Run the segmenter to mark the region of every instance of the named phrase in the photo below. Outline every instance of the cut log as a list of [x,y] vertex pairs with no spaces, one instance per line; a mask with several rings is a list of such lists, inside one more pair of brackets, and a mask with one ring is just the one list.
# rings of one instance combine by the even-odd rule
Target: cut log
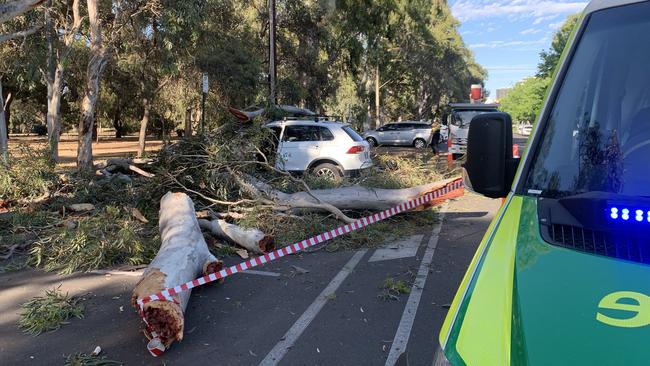
[[132,164],[132,162],[126,159],[118,158],[112,158],[108,159],[106,165],[108,166],[104,169],[111,173],[115,173],[116,171],[120,171],[124,173],[134,172],[148,178],[154,177],[155,175],[151,173],[147,172]]
[[220,238],[228,240],[235,243],[248,250],[257,254],[262,254],[275,249],[274,238],[265,234],[261,231],[256,229],[246,229],[219,219],[211,221],[203,219],[198,219],[200,227],[210,232]]
[[[183,193],[173,193],[169,192],[161,199],[159,224],[162,244],[156,256],[143,273],[142,277],[133,291],[132,301],[135,307],[137,299],[150,295],[194,279],[199,275],[204,275],[217,272],[222,269],[222,262],[211,254],[204,239],[195,215],[194,205],[189,197]],[[173,296],[175,302],[165,301],[155,301],[144,304],[144,315],[149,325],[158,335],[162,343],[167,347],[175,340],[179,341],[183,338],[184,322],[183,314],[189,300],[190,290]]]

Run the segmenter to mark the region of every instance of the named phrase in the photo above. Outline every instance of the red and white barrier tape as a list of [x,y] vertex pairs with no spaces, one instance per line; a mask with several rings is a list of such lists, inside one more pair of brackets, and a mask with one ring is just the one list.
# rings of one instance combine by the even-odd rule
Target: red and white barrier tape
[[462,191],[463,187],[462,179],[458,178],[441,188],[417,198],[403,203],[397,206],[358,220],[293,244],[229,267],[218,272],[209,274],[151,295],[138,299],[139,314],[151,334],[152,338],[147,347],[150,353],[157,357],[165,351],[165,347],[153,329],[147,323],[144,313],[144,305],[149,302],[156,301],[166,301],[177,302],[172,296],[179,293],[229,276],[300,251],[354,231],[425,204],[434,200],[443,198],[455,191]]

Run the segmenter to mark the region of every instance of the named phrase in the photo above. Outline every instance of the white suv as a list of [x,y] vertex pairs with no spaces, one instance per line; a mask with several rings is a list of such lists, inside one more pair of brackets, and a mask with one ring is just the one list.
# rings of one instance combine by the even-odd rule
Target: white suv
[[353,175],[361,170],[372,166],[372,161],[370,157],[368,143],[348,125],[340,122],[304,120],[284,120],[266,123],[266,127],[271,129],[279,142],[277,151],[276,168],[292,172],[310,172],[319,176],[325,176],[337,179],[344,175]]

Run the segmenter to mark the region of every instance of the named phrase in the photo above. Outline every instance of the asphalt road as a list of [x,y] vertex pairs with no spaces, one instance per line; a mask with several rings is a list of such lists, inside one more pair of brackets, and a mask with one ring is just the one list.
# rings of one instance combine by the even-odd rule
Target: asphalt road
[[[131,365],[173,365],[196,364],[233,365],[393,365],[400,356],[412,365],[431,365],[437,344],[438,332],[460,281],[489,223],[500,205],[500,201],[468,194],[442,207],[442,220],[432,227],[423,227],[420,233],[397,242],[383,243],[383,248],[329,253],[324,251],[290,256],[257,268],[257,272],[238,274],[220,283],[194,289],[186,314],[185,338],[159,358],[151,357],[145,347],[147,342],[141,331],[142,325],[130,303],[130,292],[139,277],[123,275],[82,274],[64,277],[38,271],[28,271],[0,274],[0,363],[8,365],[44,365],[63,364],[64,355],[80,352],[90,353],[99,344],[107,357]],[[72,319],[58,331],[34,337],[21,333],[16,326],[20,304],[47,289],[59,285],[72,295],[84,297],[85,319]],[[403,279],[411,291],[391,299],[383,296],[381,286],[387,278]]]

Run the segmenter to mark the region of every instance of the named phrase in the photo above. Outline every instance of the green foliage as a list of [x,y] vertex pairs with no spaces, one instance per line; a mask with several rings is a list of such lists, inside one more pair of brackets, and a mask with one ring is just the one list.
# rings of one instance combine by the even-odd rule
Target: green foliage
[[42,266],[46,270],[66,274],[72,273],[76,271],[88,271],[125,263],[133,265],[143,264],[152,259],[159,245],[159,240],[155,235],[155,229],[143,225],[133,219],[127,209],[109,205],[87,216],[70,217],[67,222],[48,231],[30,249],[29,264],[36,266]]
[[32,149],[25,145],[19,145],[11,154],[8,165],[0,163],[0,198],[11,201],[29,199],[39,197],[44,195],[51,191],[57,184],[57,176],[54,172],[54,166],[51,164],[45,151]]
[[572,33],[578,25],[581,18],[580,14],[569,15],[558,31],[554,34],[551,46],[548,51],[541,51],[540,56],[541,61],[538,65],[538,70],[537,77],[542,78],[549,78],[553,75],[562,54]]
[[94,354],[89,355],[84,353],[75,353],[77,354],[67,356],[65,361],[64,366],[117,366],[124,364],[121,362],[108,359],[104,356],[92,355]]
[[20,328],[27,333],[36,336],[44,332],[57,330],[64,324],[67,319],[74,317],[82,319],[84,307],[78,303],[78,299],[70,298],[67,294],[63,294],[57,287],[46,291],[45,295],[41,297],[36,297],[29,301],[21,305],[22,311],[18,324]]
[[537,118],[542,107],[547,90],[550,83],[550,79],[546,78],[530,77],[518,83],[512,88],[505,98],[501,99],[501,105],[500,109],[510,114],[512,118],[513,122],[522,122],[533,123]]
[[416,157],[412,158],[384,155],[379,155],[374,157],[375,166],[366,176],[362,176],[356,183],[372,188],[378,188],[395,189],[411,187],[434,182],[442,179],[443,175],[434,168],[435,156],[426,154],[421,154]]
[[396,279],[392,277],[387,277],[383,282],[380,287],[381,291],[378,298],[385,300],[399,300],[399,296],[403,294],[410,294],[411,289],[408,283],[404,280]]

